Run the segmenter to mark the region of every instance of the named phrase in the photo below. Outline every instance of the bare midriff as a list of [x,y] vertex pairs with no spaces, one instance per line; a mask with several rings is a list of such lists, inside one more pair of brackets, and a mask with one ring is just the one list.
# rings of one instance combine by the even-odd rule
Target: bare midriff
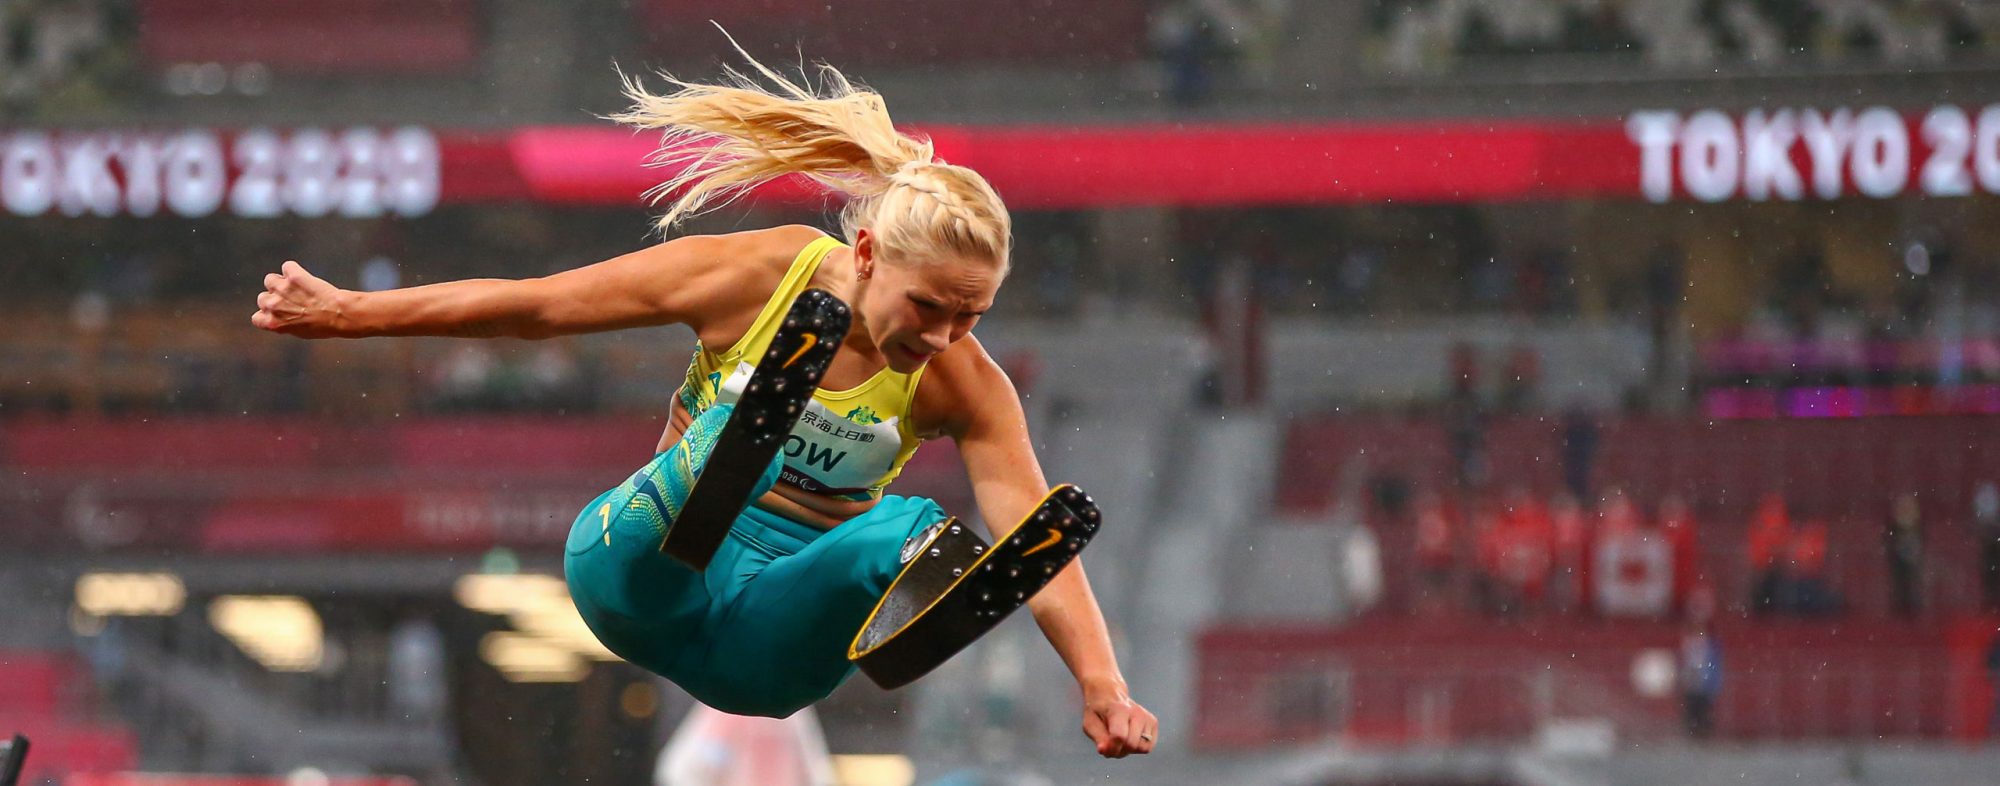
[[[843,500],[812,493],[780,483],[753,503],[756,507],[820,529],[830,529],[871,509],[879,500]],[[655,452],[667,451],[679,442],[692,417],[675,396],[670,412],[669,421]]]

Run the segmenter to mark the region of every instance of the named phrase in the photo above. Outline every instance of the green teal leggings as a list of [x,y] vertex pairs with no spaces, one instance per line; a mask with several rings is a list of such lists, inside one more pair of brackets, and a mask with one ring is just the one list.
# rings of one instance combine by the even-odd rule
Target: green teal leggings
[[[946,515],[931,499],[885,495],[871,511],[826,532],[754,507],[740,514],[705,572],[698,572],[659,551],[665,529],[679,509],[730,408],[726,404],[703,413],[676,447],[659,455],[627,481],[592,500],[575,521],[567,541],[564,565],[570,593],[583,619],[603,644],[626,660],[668,678],[707,705],[732,714],[784,717],[825,697],[855,671],[845,654],[853,638],[899,571],[904,543]],[[759,497],[776,480],[777,461],[757,488]]]

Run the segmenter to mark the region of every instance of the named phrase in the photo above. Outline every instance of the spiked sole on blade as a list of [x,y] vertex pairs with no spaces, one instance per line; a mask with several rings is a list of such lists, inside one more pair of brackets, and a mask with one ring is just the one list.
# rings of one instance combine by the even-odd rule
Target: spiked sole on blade
[[1033,597],[1079,554],[1097,532],[1102,517],[1090,496],[1071,484],[1055,487],[1003,541],[990,547],[965,525],[951,519],[906,566],[856,636],[847,656],[876,683],[891,690],[918,679],[972,643]]

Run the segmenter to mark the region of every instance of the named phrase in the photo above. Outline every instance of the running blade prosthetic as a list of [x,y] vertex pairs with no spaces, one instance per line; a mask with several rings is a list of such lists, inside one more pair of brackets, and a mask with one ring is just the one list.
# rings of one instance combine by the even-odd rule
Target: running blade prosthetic
[[669,528],[660,550],[700,571],[705,569],[739,514],[751,503],[750,494],[803,412],[849,328],[852,316],[847,305],[824,290],[810,289],[796,297],[766,352],[759,360],[681,511]]
[[24,765],[29,748],[29,739],[19,734],[14,734],[9,741],[0,744],[0,786],[16,786]]
[[1006,539],[993,546],[956,519],[948,519],[907,564],[858,633],[847,656],[878,685],[892,689],[915,681],[966,647],[1035,595],[1072,561],[1098,531],[1102,517],[1088,493],[1067,483],[1052,490]]

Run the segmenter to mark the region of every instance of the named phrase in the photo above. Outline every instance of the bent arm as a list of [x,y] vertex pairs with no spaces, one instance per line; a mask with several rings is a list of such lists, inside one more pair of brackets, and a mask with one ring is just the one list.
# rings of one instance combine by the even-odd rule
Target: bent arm
[[[1047,493],[1048,485],[1034,454],[1022,407],[1011,381],[974,340],[966,340],[966,356],[953,361],[950,386],[962,409],[945,427],[958,444],[970,478],[978,507],[996,542],[1004,539]],[[1029,608],[1043,633],[1074,676],[1085,695],[1124,695],[1127,690],[1116,660],[1106,623],[1078,558],[1029,601]]]

